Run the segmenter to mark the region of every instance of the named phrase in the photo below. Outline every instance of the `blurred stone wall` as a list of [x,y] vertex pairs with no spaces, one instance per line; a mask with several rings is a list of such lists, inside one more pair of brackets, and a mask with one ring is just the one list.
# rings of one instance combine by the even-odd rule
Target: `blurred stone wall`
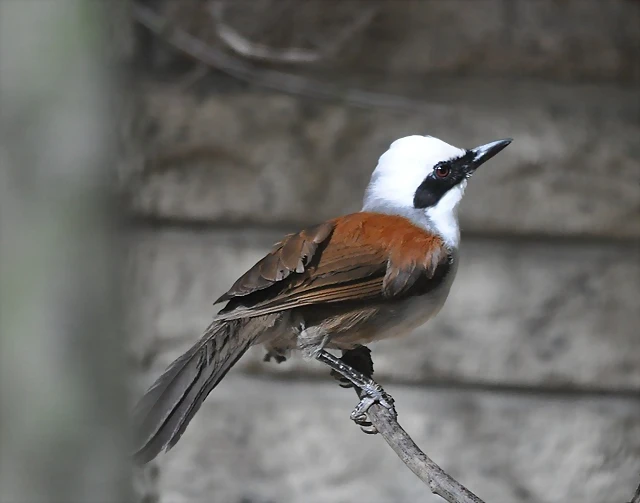
[[[214,70],[204,75],[187,59],[140,28],[137,88],[141,100],[137,127],[144,153],[143,166],[129,177],[130,207],[135,218],[129,267],[136,352],[143,368],[141,390],[198,337],[216,311],[211,302],[287,231],[359,208],[364,187],[379,155],[400,135],[428,133],[465,148],[507,136],[516,141],[473,179],[461,208],[463,234],[461,266],[448,303],[437,319],[407,339],[377,344],[373,349],[377,378],[397,400],[400,420],[417,442],[442,466],[489,503],[611,503],[628,501],[640,479],[640,93],[640,1],[427,0],[386,2],[356,44],[337,59],[317,65],[312,73],[332,82],[355,83],[401,94],[431,105],[412,112],[357,108],[288,95],[241,83]],[[151,468],[148,501],[203,503],[437,502],[379,438],[363,436],[348,418],[356,396],[337,387],[320,365],[297,358],[279,366],[262,363],[263,350],[254,348],[211,395],[178,446]]]

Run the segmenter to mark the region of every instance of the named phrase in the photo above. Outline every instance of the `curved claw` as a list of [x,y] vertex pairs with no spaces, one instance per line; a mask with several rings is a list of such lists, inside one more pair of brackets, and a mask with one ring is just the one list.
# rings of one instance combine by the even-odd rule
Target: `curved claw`
[[351,418],[355,423],[359,425],[362,431],[367,434],[377,434],[378,430],[368,419],[366,414],[368,410],[373,404],[378,403],[390,411],[393,417],[397,418],[397,413],[394,406],[394,399],[384,391],[378,384],[367,386],[362,389],[361,400],[351,414]]
[[368,419],[365,413],[360,416],[354,418],[354,422],[359,425],[361,430],[366,434],[375,434],[379,433],[377,429]]
[[354,386],[353,385],[349,380],[342,376],[338,373],[332,370],[330,374],[333,377],[337,380],[340,387],[346,389],[351,388]]
[[389,411],[395,419],[397,415],[394,404],[394,399],[377,384],[372,385],[368,385],[362,388],[361,397],[360,401],[352,413],[351,417],[353,418],[367,412],[368,410],[374,403],[378,403]]
[[360,426],[371,426],[371,424],[368,420],[366,414],[362,414],[351,418],[353,421]]
[[365,396],[363,395],[360,401],[356,406],[349,417],[358,424],[362,417],[366,417],[366,413],[371,406],[376,402],[375,398],[370,396]]

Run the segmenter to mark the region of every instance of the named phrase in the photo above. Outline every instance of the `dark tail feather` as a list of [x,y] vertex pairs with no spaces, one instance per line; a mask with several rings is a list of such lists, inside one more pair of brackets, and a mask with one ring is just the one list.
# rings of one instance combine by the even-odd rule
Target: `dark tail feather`
[[237,334],[238,322],[213,323],[200,341],[172,363],[140,400],[134,412],[134,421],[138,436],[137,450],[134,455],[136,462],[143,464],[153,459],[163,450],[168,450],[175,445],[207,396],[251,345],[254,339],[245,340]]

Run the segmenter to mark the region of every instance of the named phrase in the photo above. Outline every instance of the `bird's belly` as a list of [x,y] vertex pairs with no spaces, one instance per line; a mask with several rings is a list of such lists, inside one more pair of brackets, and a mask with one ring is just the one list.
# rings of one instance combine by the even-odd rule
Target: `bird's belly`
[[424,296],[415,297],[391,304],[378,306],[374,314],[344,333],[337,333],[331,340],[329,347],[348,349],[358,345],[364,345],[379,340],[407,335],[415,329],[424,324],[438,313],[444,304],[449,292],[450,285],[444,285],[441,289]]
[[[311,306],[288,312],[260,342],[264,343],[269,351],[283,355],[296,348],[306,353],[312,353],[313,349],[323,347],[347,350],[379,340],[406,335],[435,316],[443,306],[448,296],[457,268],[455,264],[439,286],[424,295],[407,298],[403,300],[359,307],[346,311],[342,308],[332,308],[329,304],[323,307]],[[303,327],[301,331],[296,327]]]

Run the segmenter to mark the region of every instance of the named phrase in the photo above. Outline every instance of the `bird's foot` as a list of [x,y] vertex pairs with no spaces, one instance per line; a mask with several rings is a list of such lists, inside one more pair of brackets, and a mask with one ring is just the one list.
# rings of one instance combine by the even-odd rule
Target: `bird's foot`
[[397,412],[394,405],[394,399],[378,384],[373,382],[364,386],[361,390],[360,394],[361,400],[350,415],[351,419],[361,427],[362,431],[368,434],[374,434],[378,433],[374,425],[367,419],[367,412],[371,406],[377,403],[389,410],[394,419],[397,418]]
[[370,350],[364,346],[360,346],[345,352],[342,357],[338,358],[321,349],[314,355],[317,359],[327,364],[332,370],[332,374],[340,383],[341,387],[353,387],[357,390],[361,400],[351,414],[351,418],[365,433],[374,434],[378,431],[367,418],[367,412],[373,404],[378,403],[390,411],[395,420],[397,416],[393,398],[385,392],[381,386],[372,380],[373,366]]
[[274,358],[275,362],[279,364],[284,362],[288,359],[286,357],[280,354],[269,351],[265,354],[265,355],[263,359],[264,362],[270,362],[272,358],[273,360]]

